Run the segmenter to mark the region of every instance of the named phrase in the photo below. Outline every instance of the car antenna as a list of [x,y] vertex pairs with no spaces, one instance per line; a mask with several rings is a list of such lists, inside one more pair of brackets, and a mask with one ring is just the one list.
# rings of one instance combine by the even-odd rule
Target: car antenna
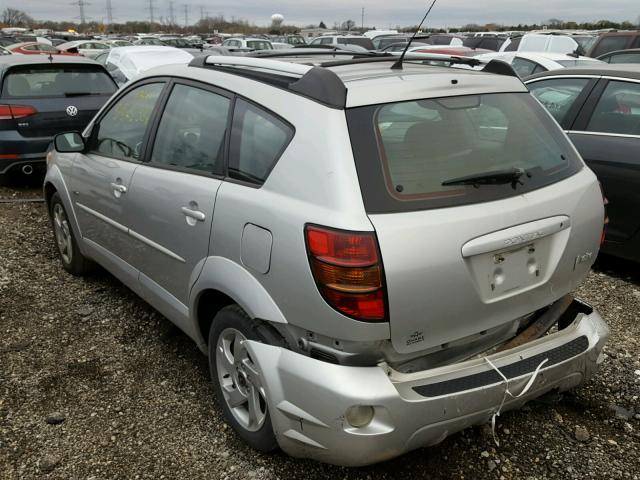
[[391,67],[391,69],[403,69],[403,61],[406,53],[412,42],[421,28],[424,22],[434,6],[437,0],[433,0],[430,6],[419,25],[407,44],[400,57]]

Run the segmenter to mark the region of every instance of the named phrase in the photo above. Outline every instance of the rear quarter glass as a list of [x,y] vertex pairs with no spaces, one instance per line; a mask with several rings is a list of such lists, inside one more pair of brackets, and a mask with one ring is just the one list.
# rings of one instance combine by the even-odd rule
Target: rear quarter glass
[[[491,201],[518,195],[558,182],[578,172],[584,164],[557,125],[529,93],[502,93],[419,100],[354,108],[347,111],[348,126],[361,189],[366,209],[370,213],[386,213],[412,211],[447,207]],[[514,189],[511,184],[474,186],[470,185],[442,186],[443,181],[491,171],[523,167],[529,174]]]

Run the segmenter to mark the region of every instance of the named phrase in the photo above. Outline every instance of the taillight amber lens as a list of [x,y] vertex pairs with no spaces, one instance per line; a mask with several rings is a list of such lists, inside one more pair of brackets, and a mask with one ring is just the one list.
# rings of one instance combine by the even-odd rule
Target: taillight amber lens
[[350,232],[315,226],[306,226],[305,233],[311,269],[315,280],[323,297],[333,308],[350,317],[364,321],[386,321],[386,299],[382,267],[379,257],[376,235],[372,232]]

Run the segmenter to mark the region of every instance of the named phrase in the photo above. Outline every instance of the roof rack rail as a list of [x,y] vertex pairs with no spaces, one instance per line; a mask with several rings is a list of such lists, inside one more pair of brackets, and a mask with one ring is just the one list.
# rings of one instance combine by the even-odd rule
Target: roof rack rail
[[291,91],[332,108],[343,109],[346,104],[347,89],[341,79],[332,71],[324,68],[266,59],[250,57],[203,56],[194,58],[189,65],[195,67],[213,69],[253,79],[273,86]]

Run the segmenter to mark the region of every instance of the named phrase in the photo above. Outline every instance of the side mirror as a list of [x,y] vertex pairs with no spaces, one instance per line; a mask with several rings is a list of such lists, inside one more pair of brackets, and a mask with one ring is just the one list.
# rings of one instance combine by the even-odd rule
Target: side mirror
[[54,146],[56,151],[60,153],[70,153],[83,152],[85,149],[85,142],[83,137],[77,132],[69,132],[65,133],[59,134],[54,137]]

